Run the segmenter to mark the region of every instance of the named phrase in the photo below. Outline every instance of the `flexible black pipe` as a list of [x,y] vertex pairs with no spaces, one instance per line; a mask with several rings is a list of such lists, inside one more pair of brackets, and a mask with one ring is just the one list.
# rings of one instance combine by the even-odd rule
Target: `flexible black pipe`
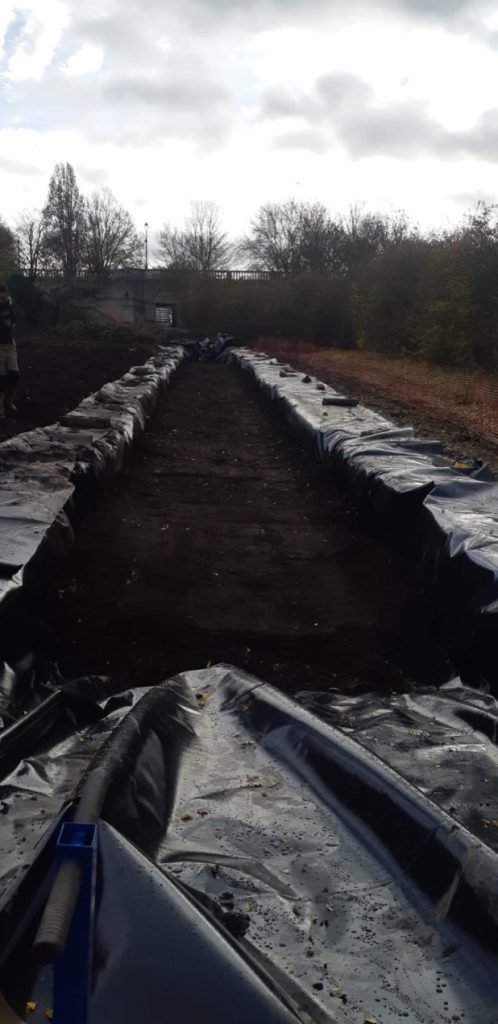
[[[147,693],[110,736],[97,756],[97,760],[84,781],[74,816],[75,821],[87,824],[97,823],[101,815],[109,792],[123,772],[128,775],[144,740],[153,724],[157,727],[161,719],[160,709],[174,710],[176,730],[186,704],[191,703],[183,687],[174,688],[170,685],[158,686]],[[49,962],[64,948],[81,886],[81,868],[76,860],[67,859],[58,868],[45,908],[35,941],[36,954],[45,962]],[[189,723],[185,733],[194,731]]]

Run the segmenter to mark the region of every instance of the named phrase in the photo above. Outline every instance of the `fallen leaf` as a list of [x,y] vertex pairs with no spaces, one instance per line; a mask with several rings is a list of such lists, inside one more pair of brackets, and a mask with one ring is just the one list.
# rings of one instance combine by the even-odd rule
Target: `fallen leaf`
[[28,1001],[26,1004],[25,1008],[25,1012],[28,1013],[33,1013],[35,1012],[37,1007],[37,1003],[33,1001]]
[[193,819],[192,815],[187,813],[181,816],[181,821],[186,822],[192,821]]
[[48,1008],[45,1013],[45,1017],[49,1020],[53,1020],[53,1010],[50,1008]]

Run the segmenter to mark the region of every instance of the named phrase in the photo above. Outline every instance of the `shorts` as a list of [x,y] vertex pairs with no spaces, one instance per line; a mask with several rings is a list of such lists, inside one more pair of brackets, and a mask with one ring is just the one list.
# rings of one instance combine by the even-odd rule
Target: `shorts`
[[7,344],[0,344],[0,377],[5,376],[11,372],[18,372],[18,368],[17,351],[15,341]]

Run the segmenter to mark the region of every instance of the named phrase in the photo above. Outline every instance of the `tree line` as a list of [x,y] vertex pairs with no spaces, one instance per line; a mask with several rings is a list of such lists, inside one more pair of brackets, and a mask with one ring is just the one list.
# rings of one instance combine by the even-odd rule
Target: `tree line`
[[[99,187],[89,196],[83,196],[71,163],[57,163],[50,179],[45,206],[40,210],[24,210],[12,227],[0,218],[0,274],[4,279],[17,272],[34,285],[41,278],[56,274],[69,283],[82,271],[101,279],[114,270],[130,267],[143,268],[146,255],[144,236],[137,229],[130,214],[118,201],[109,188]],[[225,268],[235,254],[235,249],[220,226],[220,214],[215,204],[207,202],[192,203],[191,212],[181,230],[165,225],[160,233],[157,248],[151,252],[152,262],[176,270],[205,270]]]
[[[220,324],[236,333],[282,334],[342,348],[361,348],[392,354],[406,354],[437,362],[498,371],[498,205],[480,201],[454,228],[424,233],[401,211],[388,215],[365,212],[359,204],[351,207],[345,216],[333,217],[322,203],[285,202],[263,204],[253,219],[247,236],[237,242],[230,242],[217,221],[216,247],[219,268],[237,265],[278,272],[270,282],[229,284],[192,278],[186,281],[184,305],[194,330],[216,329]],[[186,243],[191,231],[189,224],[175,236],[175,254],[170,247],[171,228],[162,232],[163,256],[173,264],[188,266]]]
[[[278,333],[342,347],[358,347],[396,354],[405,352],[435,361],[498,368],[498,205],[480,202],[454,228],[424,233],[401,211],[388,215],[368,212],[356,204],[343,215],[333,216],[323,203],[289,201],[263,204],[256,213],[244,238],[232,239],[224,229],[219,208],[211,202],[195,202],[181,227],[164,224],[150,262],[180,273],[183,305],[188,324],[198,331],[223,328],[240,333]],[[112,269],[145,266],[144,238],[110,190],[103,187],[84,197],[71,164],[57,164],[50,179],[46,201],[42,211],[24,211],[12,228],[0,219],[0,276],[4,279],[14,274],[34,288],[40,277],[56,272],[69,282],[82,270],[103,279]],[[216,282],[188,272],[231,269],[236,267],[276,272],[270,282]]]
[[100,277],[117,267],[135,265],[141,258],[143,244],[130,215],[119,203],[109,188],[101,187],[85,198],[78,184],[74,169],[70,163],[58,163],[51,176],[46,201],[42,210],[24,210],[11,228],[3,221],[0,226],[0,273],[17,272],[34,284],[42,276],[58,273],[69,281],[83,270]]

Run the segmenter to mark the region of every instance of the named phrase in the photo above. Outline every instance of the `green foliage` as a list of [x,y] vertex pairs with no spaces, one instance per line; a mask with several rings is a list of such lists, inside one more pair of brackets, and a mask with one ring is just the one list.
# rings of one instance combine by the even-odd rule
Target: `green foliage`
[[15,240],[13,233],[0,217],[0,282],[5,282],[10,276],[15,268],[16,261]]
[[420,347],[418,308],[424,303],[424,274],[429,252],[427,242],[417,239],[403,241],[398,244],[387,247],[384,252],[367,262],[356,282],[352,301],[355,332],[359,345],[374,350],[394,353],[402,347],[408,351],[417,351]]
[[331,344],[343,348],[353,347],[353,335],[351,313],[351,284],[346,278],[320,274],[304,273],[290,277],[277,277],[260,281],[218,280],[197,275],[186,275],[178,290],[182,310],[186,326],[196,333],[208,333],[222,329],[241,337],[280,334],[290,337],[304,337],[321,344]]
[[44,304],[42,295],[29,278],[19,273],[14,273],[9,280],[9,289],[17,309],[22,311],[28,326],[35,327],[39,326],[42,316],[43,308]]
[[424,238],[401,211],[389,216],[367,213],[353,205],[346,216],[333,221],[322,208],[314,220],[316,261],[307,268],[302,256],[308,207],[292,201],[286,204],[268,204],[260,210],[242,247],[251,256],[252,265],[282,270],[286,280],[263,285],[256,299],[258,310],[246,319],[260,333],[280,333],[338,347],[358,347],[395,354],[405,351],[439,363],[480,366],[498,371],[498,207],[479,203],[456,230]]
[[491,370],[498,370],[498,233],[494,209],[478,207],[475,214],[469,216],[463,226],[445,235],[428,239],[408,239],[387,249],[364,267],[356,289],[353,312],[357,338],[365,348],[394,353],[404,350],[441,364],[479,366]]

